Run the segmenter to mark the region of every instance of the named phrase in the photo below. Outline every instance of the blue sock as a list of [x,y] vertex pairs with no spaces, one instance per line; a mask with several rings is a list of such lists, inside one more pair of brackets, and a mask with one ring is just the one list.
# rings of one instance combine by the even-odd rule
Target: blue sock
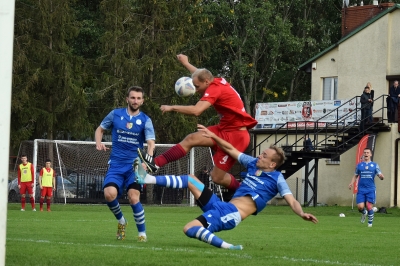
[[178,176],[173,175],[169,176],[156,176],[156,185],[169,188],[187,188],[188,186],[188,175]]
[[194,226],[192,227],[186,231],[186,235],[191,238],[197,238],[197,239],[212,245],[216,247],[221,248],[222,245],[224,241],[216,236],[208,230],[206,228],[199,226]]
[[141,203],[139,201],[137,204],[133,205],[131,205],[131,207],[133,211],[133,215],[139,234],[140,232],[144,232],[146,231],[145,224],[145,213]]
[[372,209],[368,211],[368,224],[372,224],[373,222],[374,216],[374,212]]
[[122,211],[121,211],[119,203],[117,199],[112,200],[114,201],[108,202],[107,203],[107,204],[109,208],[115,216],[117,220],[120,220],[123,216]]

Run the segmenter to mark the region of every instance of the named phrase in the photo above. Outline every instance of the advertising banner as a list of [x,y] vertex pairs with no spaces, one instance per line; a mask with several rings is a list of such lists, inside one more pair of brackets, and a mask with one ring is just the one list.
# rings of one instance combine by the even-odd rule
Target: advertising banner
[[[258,122],[257,126],[253,129],[259,129],[278,128],[287,123],[287,128],[304,127],[314,127],[316,121],[318,121],[318,127],[332,126],[336,126],[336,122],[339,118],[339,125],[345,125],[354,124],[357,119],[356,111],[356,104],[359,104],[358,108],[360,108],[360,103],[356,103],[356,100],[349,101],[347,100],[330,100],[328,101],[307,101],[285,102],[257,103],[255,107],[255,118]],[[342,107],[342,103],[346,103]],[[362,116],[359,111],[359,116]]]

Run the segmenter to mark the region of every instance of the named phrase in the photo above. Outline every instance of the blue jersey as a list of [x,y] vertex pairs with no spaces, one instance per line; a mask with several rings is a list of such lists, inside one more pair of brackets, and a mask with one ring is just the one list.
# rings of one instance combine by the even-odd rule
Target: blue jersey
[[283,176],[279,171],[265,172],[261,171],[256,167],[256,163],[258,159],[244,154],[243,153],[239,155],[238,160],[241,164],[247,168],[247,173],[245,178],[239,187],[236,191],[233,197],[234,198],[250,195],[253,199],[256,204],[257,210],[254,214],[255,215],[261,211],[266,207],[268,201],[275,197],[279,193],[282,197],[288,194],[292,194],[289,187],[286,182]]
[[103,120],[100,125],[104,130],[111,130],[112,136],[112,147],[109,164],[113,163],[132,164],[134,159],[138,156],[137,151],[137,147],[142,148],[145,141],[155,139],[154,128],[151,120],[147,115],[142,112],[134,116],[129,115],[126,108],[122,108],[118,109],[115,109],[108,114]]
[[370,161],[372,162],[365,163],[367,162],[360,162],[356,167],[355,171],[355,175],[359,175],[358,187],[358,191],[361,192],[371,191],[375,191],[376,189],[374,181],[375,176],[381,173],[379,166],[377,163]]

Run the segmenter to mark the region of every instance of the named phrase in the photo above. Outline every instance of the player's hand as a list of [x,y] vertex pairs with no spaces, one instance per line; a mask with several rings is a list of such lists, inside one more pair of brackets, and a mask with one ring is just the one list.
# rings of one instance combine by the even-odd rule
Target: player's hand
[[102,143],[98,144],[96,144],[96,149],[100,151],[102,150],[106,151],[110,148],[108,148]]
[[382,181],[384,179],[384,175],[383,174],[379,174],[378,176]]
[[197,124],[198,131],[203,132],[203,136],[206,137],[211,138],[216,135],[204,126],[200,124]]
[[177,57],[178,61],[183,65],[186,65],[189,61],[188,62],[188,57],[186,55],[182,54],[178,54]]
[[318,223],[318,219],[316,217],[311,214],[307,213],[303,213],[302,217],[301,215],[302,219],[303,219],[307,221],[313,222],[314,224]]
[[161,105],[160,109],[164,115],[165,111],[166,112],[172,111],[172,106],[168,105]]
[[352,185],[354,184],[350,183],[348,187],[350,191],[352,189]]

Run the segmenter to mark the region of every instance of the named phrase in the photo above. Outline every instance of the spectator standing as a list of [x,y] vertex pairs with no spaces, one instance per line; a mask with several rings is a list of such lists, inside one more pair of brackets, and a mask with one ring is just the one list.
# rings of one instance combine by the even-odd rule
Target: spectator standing
[[19,165],[18,170],[18,187],[20,191],[21,197],[21,211],[25,211],[26,197],[26,192],[28,192],[32,209],[32,211],[36,211],[35,206],[33,191],[34,183],[34,167],[32,163],[28,162],[27,155],[22,155],[21,158],[22,163]]
[[400,99],[400,90],[399,83],[396,79],[391,87],[390,86],[389,92],[389,96],[387,99],[388,117],[388,121],[389,123],[393,123],[397,122],[396,117],[398,107],[398,103]]
[[372,101],[371,95],[370,92],[370,88],[366,86],[362,95],[361,96],[360,100],[361,104],[361,113],[360,132],[364,131],[365,127],[366,124],[370,124],[369,121],[371,120],[369,120],[372,115],[371,107]]

